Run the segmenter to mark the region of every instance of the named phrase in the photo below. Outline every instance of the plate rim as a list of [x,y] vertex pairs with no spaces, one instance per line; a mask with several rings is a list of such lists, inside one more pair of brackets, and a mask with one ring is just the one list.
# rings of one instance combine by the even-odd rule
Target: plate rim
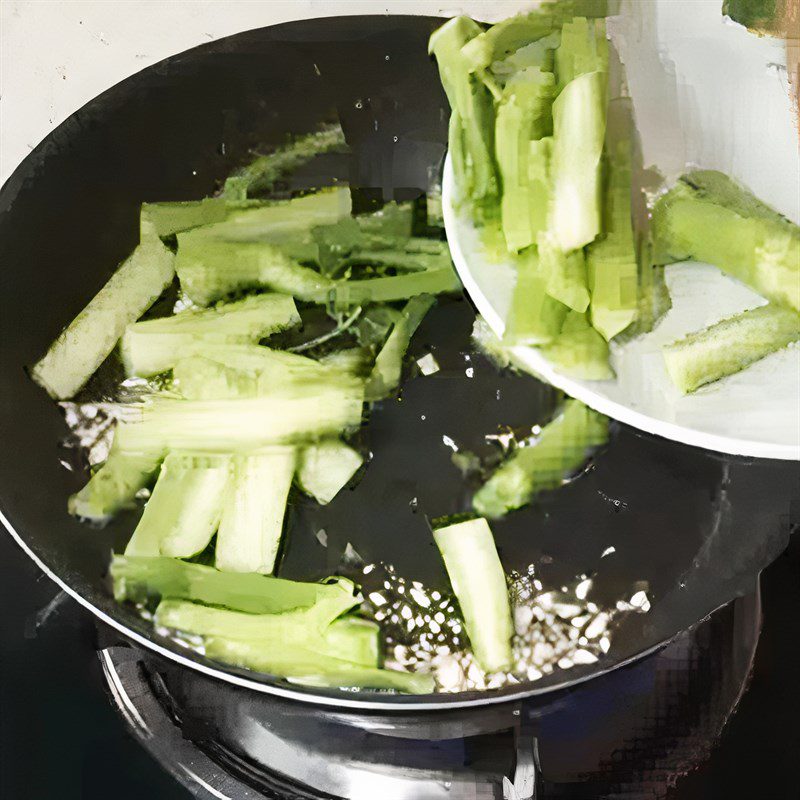
[[[516,359],[522,362],[539,377],[598,412],[630,426],[665,439],[723,454],[787,461],[800,461],[800,445],[770,443],[715,434],[664,420],[631,408],[587,387],[584,383],[559,373],[547,359],[535,348],[527,346],[516,346],[512,351]],[[481,290],[472,273],[458,237],[459,215],[455,207],[455,177],[449,149],[444,160],[442,183],[442,213],[452,259],[457,273],[467,295],[493,331],[501,336],[506,324]]]

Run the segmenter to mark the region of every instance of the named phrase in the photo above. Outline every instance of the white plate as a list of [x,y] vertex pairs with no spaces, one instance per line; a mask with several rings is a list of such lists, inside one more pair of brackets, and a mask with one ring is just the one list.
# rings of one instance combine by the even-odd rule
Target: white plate
[[[612,345],[612,363],[618,378],[611,381],[582,381],[561,374],[535,347],[520,346],[513,349],[515,359],[541,378],[603,414],[640,429],[676,441],[726,453],[776,459],[800,460],[800,347],[792,346],[764,359],[741,372],[682,397],[668,377],[660,351],[661,345],[746,309],[764,304],[763,298],[710,266],[688,262],[667,267],[666,276],[673,306],[653,331],[623,346]],[[449,155],[445,162],[442,188],[444,221],[453,261],[466,291],[485,320],[497,335],[502,336],[515,282],[515,272],[511,262],[489,263],[483,256],[478,232],[466,214],[459,213],[454,206],[455,186]]]
[[[607,20],[610,39],[625,66],[628,92],[632,98],[645,166],[654,166],[671,182],[691,165],[727,172],[796,223],[800,218],[800,151],[786,77],[786,46],[782,39],[756,36],[722,16],[720,0],[623,0],[620,15]],[[612,345],[612,361],[618,379],[604,382],[579,381],[560,374],[534,347],[515,348],[515,356],[543,379],[597,410],[632,426],[670,439],[726,453],[800,461],[800,347],[791,347],[683,398],[667,377],[660,346],[733,314],[765,303],[761,297],[708,265],[685,263],[666,268],[673,306],[654,331],[623,347]],[[497,335],[503,331],[515,280],[512,264],[486,264],[473,224],[454,210],[455,187],[449,158],[444,166],[443,197],[445,225],[456,268],[469,296]]]

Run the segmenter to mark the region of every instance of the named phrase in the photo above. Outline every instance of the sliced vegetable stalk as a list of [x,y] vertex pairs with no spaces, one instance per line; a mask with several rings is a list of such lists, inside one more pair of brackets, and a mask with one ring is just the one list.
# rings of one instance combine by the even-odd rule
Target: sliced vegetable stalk
[[552,185],[550,168],[552,153],[552,146],[553,140],[551,136],[547,136],[540,139],[530,140],[527,164],[528,171],[527,178],[527,205],[530,218],[529,226],[533,243],[537,240],[539,235],[547,229],[552,192]]
[[104,464],[93,473],[88,483],[77,493],[69,498],[68,509],[70,514],[98,522],[104,521],[123,508],[133,507],[137,492],[148,485],[162,460],[164,454],[160,452],[149,452],[145,453],[127,452],[116,446],[112,445],[108,458]]
[[47,353],[31,370],[32,377],[55,399],[67,399],[80,390],[113,349],[128,324],[136,320],[145,312],[172,281],[174,274],[174,256],[151,229],[143,235],[141,242],[100,291],[52,344]]
[[490,68],[492,79],[503,87],[513,75],[528,67],[536,67],[544,71],[554,72],[554,54],[560,42],[560,31],[555,31],[540,39],[523,45],[504,58],[493,61]]
[[364,460],[361,454],[343,442],[331,439],[307,446],[300,453],[297,469],[297,480],[302,490],[316,499],[322,505],[330,503],[339,492],[351,479],[362,465]]
[[403,358],[414,334],[429,310],[435,303],[435,298],[430,295],[422,295],[410,299],[403,309],[388,338],[375,360],[374,367],[365,387],[365,396],[368,401],[380,399],[389,395],[399,386],[402,370]]
[[[348,378],[348,370],[334,368],[309,359],[311,366],[288,364],[276,359],[273,363],[266,363],[262,369],[248,371],[226,366],[217,360],[199,357],[179,360],[173,369],[172,387],[188,400],[215,400],[252,398],[271,395],[278,391],[304,392],[311,395],[323,387],[340,386],[343,380]],[[271,351],[283,355],[295,355]]]
[[620,122],[621,134],[614,142],[608,135],[606,147],[607,168],[603,214],[604,222],[604,235],[587,247],[586,258],[591,299],[590,313],[592,325],[609,341],[626,328],[637,318],[639,271],[632,224],[631,206],[632,148],[633,114],[629,99],[623,98],[611,102],[609,112],[609,134],[612,120]]
[[244,289],[269,288],[306,300],[324,301],[331,284],[330,280],[316,271],[300,265],[297,259],[318,255],[318,244],[313,239],[312,228],[349,220],[351,207],[349,189],[342,188],[323,191],[282,203],[264,204],[232,213],[221,223],[196,228],[178,234],[178,254],[175,267],[187,296],[199,305],[206,305],[230,293]]
[[265,242],[273,244],[281,244],[302,241],[316,226],[327,226],[349,221],[352,208],[350,191],[347,186],[322,189],[313,193],[283,201],[256,204],[252,206],[246,206],[228,213],[224,221],[195,229],[184,234],[189,237],[196,236],[212,238],[227,242]]
[[340,261],[343,266],[363,264],[379,267],[390,267],[400,271],[407,271],[411,272],[446,268],[450,266],[450,254],[446,243],[438,240],[419,237],[413,237],[405,240],[373,242],[353,249]]
[[467,17],[461,16],[450,20],[432,34],[429,43],[429,52],[435,56],[444,88],[457,123],[451,122],[450,133],[460,141],[452,146],[453,156],[460,159],[455,171],[464,181],[458,186],[461,196],[470,200],[478,211],[484,206],[493,205],[497,198],[498,184],[493,154],[493,108],[491,93],[480,80],[469,72],[469,62],[462,52],[462,46],[483,32],[479,25]]
[[800,315],[789,309],[769,304],[761,307],[743,312],[666,346],[663,351],[667,370],[673,382],[684,394],[729,375],[735,374],[754,362],[800,339]]
[[314,605],[277,614],[254,614],[207,606],[185,601],[165,599],[159,604],[156,615],[157,623],[166,627],[203,636],[256,642],[276,648],[295,646],[319,647],[331,624],[360,602],[360,596],[352,592],[352,584],[343,581],[337,588],[337,592],[319,598]]
[[204,235],[198,230],[178,235],[178,253],[175,266],[184,292],[194,302],[200,305],[208,305],[234,292],[262,288],[291,295],[300,300],[324,303],[334,283],[316,270],[301,265],[281,251],[277,245],[264,242],[228,242]]
[[257,572],[270,575],[274,572],[280,545],[287,500],[295,468],[296,454],[294,448],[271,448],[270,449],[235,457],[232,464],[232,480],[225,502],[216,541],[215,562],[218,569],[231,572]]
[[173,387],[186,399],[203,400],[252,397],[273,392],[280,387],[308,385],[310,381],[339,383],[343,372],[355,374],[354,370],[338,369],[302,355],[251,344],[221,344],[210,342],[196,349],[198,355],[182,358],[173,366]]
[[192,556],[200,552],[208,545],[219,524],[225,490],[229,480],[229,458],[225,456],[180,452],[171,452],[166,456],[151,496],[146,505],[142,516],[125,550],[126,556],[156,556],[160,554],[179,558]]
[[292,296],[281,294],[261,294],[201,311],[184,311],[173,316],[139,322],[128,326],[121,342],[122,357],[129,375],[150,376],[170,369],[182,357],[203,352],[206,343],[240,343],[255,342],[275,332],[298,325],[301,321]]
[[584,380],[607,380],[615,377],[609,362],[609,346],[601,334],[590,324],[586,314],[570,310],[559,335],[550,343],[540,347],[541,353],[565,374]]
[[238,665],[315,685],[347,686],[356,685],[368,687],[432,691],[432,679],[399,672],[378,669],[377,657],[371,665],[364,664],[376,652],[371,642],[365,643],[366,636],[372,638],[372,630],[365,631],[360,623],[337,618],[360,602],[360,597],[343,591],[340,596],[322,601],[309,608],[280,614],[247,614],[178,601],[161,601],[156,614],[157,623],[166,627],[203,636],[206,655]]
[[548,295],[573,310],[582,313],[588,308],[590,297],[587,285],[587,272],[583,249],[564,253],[549,233],[540,233],[538,239],[538,249],[542,272],[546,279],[546,290]]
[[204,225],[208,225],[223,221],[233,206],[222,197],[214,197],[196,201],[148,203],[142,203],[140,215],[141,230],[154,229],[158,236],[163,239],[180,232]]
[[550,222],[550,229],[559,248],[565,252],[580,249],[594,240],[601,230],[601,182],[600,167],[606,124],[606,91],[607,73],[598,71],[580,75],[566,85],[553,104],[554,138],[551,165],[551,176],[553,188]]
[[561,414],[543,428],[538,438],[531,444],[517,448],[478,491],[473,498],[473,507],[479,514],[491,518],[498,518],[513,510],[528,504],[539,491],[559,487],[568,475],[581,467],[590,449],[603,444],[607,439],[608,419],[575,400],[568,399]]
[[414,206],[411,202],[397,203],[393,201],[386,204],[376,211],[368,214],[360,214],[354,218],[362,234],[367,236],[380,237],[403,240],[411,238],[413,226]]
[[354,587],[350,581],[338,577],[333,583],[311,583],[292,581],[254,573],[233,573],[222,572],[212,567],[165,557],[143,557],[114,555],[110,570],[113,581],[114,595],[117,600],[145,604],[153,598],[182,599],[255,614],[276,614],[313,606],[318,602],[338,597],[344,592],[353,593]]
[[[346,308],[373,303],[391,302],[415,297],[422,294],[436,295],[458,291],[460,284],[452,265],[447,267],[400,275],[368,279],[337,282],[329,294],[335,308]],[[324,302],[323,297],[316,302]]]
[[326,649],[333,654],[339,654],[345,660],[365,666],[372,667],[377,666],[381,659],[381,632],[378,624],[370,620],[353,616],[345,616],[333,621],[326,631],[325,638]]
[[478,315],[474,321],[471,337],[473,342],[480,352],[484,354],[498,369],[514,368],[523,371],[527,371],[527,366],[515,358],[514,345],[500,340],[482,317]]
[[568,310],[567,306],[551,297],[547,292],[547,278],[544,273],[543,266],[534,248],[530,248],[520,253],[516,260],[517,276],[507,328],[503,341],[508,344],[520,344],[539,345],[552,341],[560,331]]
[[538,41],[559,31],[562,26],[571,24],[567,21],[575,17],[604,17],[611,13],[610,4],[603,0],[558,0],[560,1],[542,3],[535,10],[508,18],[493,25],[480,35],[471,39],[463,48],[462,53],[467,60],[471,71],[487,70],[495,61],[504,59]]
[[691,259],[715,265],[728,274],[741,281],[772,302],[800,312],[800,228],[780,215],[722,173],[711,171],[695,171],[686,175],[668,192],[657,200],[653,209],[654,259],[659,264]]
[[492,532],[485,519],[473,519],[434,530],[433,535],[445,564],[449,578],[461,610],[474,655],[482,668],[489,673],[510,668],[512,656],[511,643],[513,628],[506,578],[496,548]]
[[195,450],[225,453],[255,449],[272,445],[311,441],[359,426],[361,422],[363,395],[363,382],[342,375],[338,382],[307,386],[285,386],[268,395],[252,398],[196,401],[156,397],[146,403],[126,409],[127,418],[118,424],[116,435],[122,448],[143,452],[170,450]]
[[323,126],[317,131],[298,137],[291,142],[269,154],[258,158],[250,164],[226,180],[223,192],[225,199],[242,200],[256,193],[271,191],[279,180],[299,166],[324,153],[334,151],[344,151],[346,147],[345,137],[339,122]]
[[336,688],[341,687],[356,687],[364,689],[387,689],[409,694],[428,694],[435,690],[434,678],[430,674],[404,672],[397,670],[364,665],[333,657],[325,652],[321,654],[305,648],[292,647],[279,649],[253,642],[221,638],[207,638],[205,642],[205,652],[208,657],[230,664],[261,672],[284,677],[291,682],[307,686]]
[[361,347],[352,347],[346,349],[333,351],[324,355],[319,358],[319,363],[323,366],[329,367],[339,372],[343,372],[357,376],[364,375],[369,369],[369,363],[371,359],[369,351],[365,348]]
[[608,42],[606,38],[605,19],[587,19],[583,17],[577,17],[564,23],[561,32],[560,44],[555,53],[555,66],[559,91],[576,78],[582,75],[594,72],[607,72],[609,61]]
[[516,73],[507,83],[498,106],[495,127],[495,148],[502,184],[501,216],[504,233],[509,251],[518,251],[535,243],[537,230],[533,230],[533,217],[530,206],[529,170],[530,140],[537,140],[551,132],[552,123],[550,112],[554,86],[554,76],[533,66]]

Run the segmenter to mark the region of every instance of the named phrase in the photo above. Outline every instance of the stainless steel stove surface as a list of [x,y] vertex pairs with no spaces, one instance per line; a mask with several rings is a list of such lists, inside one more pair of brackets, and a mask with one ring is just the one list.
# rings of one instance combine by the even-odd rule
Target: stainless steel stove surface
[[[795,721],[800,695],[793,681],[800,630],[793,611],[800,599],[800,547],[797,542],[764,574],[765,626],[760,638],[759,593],[738,600],[652,657],[547,699],[431,715],[353,714],[282,702],[145,660],[140,652],[120,645],[105,630],[98,633],[87,613],[52,589],[6,538],[2,538],[3,653],[0,728],[0,798],[108,798],[111,784],[116,800],[145,796],[168,800],[183,798],[378,798],[403,800],[503,798],[529,798],[716,798],[797,798],[800,784],[792,759],[799,743]],[[756,670],[737,712],[733,712],[748,681],[753,654]],[[731,714],[729,729],[717,740]]]

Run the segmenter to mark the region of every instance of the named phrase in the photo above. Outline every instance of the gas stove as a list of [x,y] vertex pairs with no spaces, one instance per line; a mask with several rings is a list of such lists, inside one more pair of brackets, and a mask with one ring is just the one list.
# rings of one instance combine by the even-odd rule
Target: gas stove
[[[13,592],[24,600],[3,622],[10,645],[3,661],[3,780],[0,797],[100,798],[114,780],[116,797],[203,798],[338,798],[399,800],[553,798],[795,798],[798,778],[789,757],[799,741],[791,719],[800,695],[788,680],[799,629],[791,609],[797,604],[800,551],[796,543],[762,578],[765,610],[763,631],[760,588],[726,606],[655,654],[565,692],[526,701],[428,714],[354,712],[295,703],[249,692],[160,661],[122,643],[112,631],[97,629],[86,613],[60,594],[41,604],[53,591],[3,538],[3,593]],[[30,746],[35,735],[50,757],[46,770]],[[748,761],[737,761],[744,747]]]

